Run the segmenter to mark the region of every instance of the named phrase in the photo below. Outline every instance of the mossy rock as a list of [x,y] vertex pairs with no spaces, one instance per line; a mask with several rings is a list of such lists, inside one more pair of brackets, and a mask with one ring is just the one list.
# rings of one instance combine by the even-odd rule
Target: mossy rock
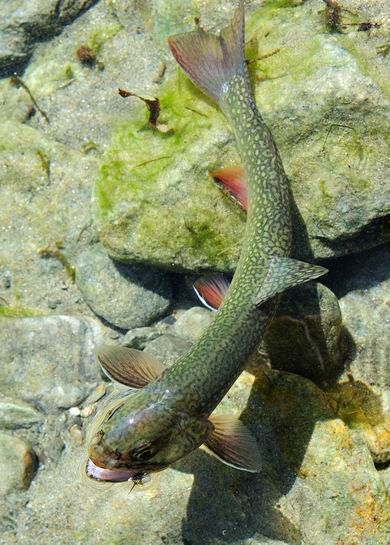
[[[298,3],[282,1],[268,3],[247,17],[247,55],[258,105],[278,144],[298,208],[306,225],[308,238],[298,243],[297,254],[305,255],[312,251],[315,258],[328,258],[355,252],[377,245],[390,237],[387,217],[389,213],[387,148],[388,130],[384,121],[389,111],[389,90],[384,75],[386,58],[376,53],[377,40],[370,43],[356,31],[338,35],[327,32],[321,1]],[[143,262],[178,270],[235,270],[246,217],[214,184],[207,174],[213,168],[238,162],[238,158],[230,129],[219,110],[175,69],[157,93],[161,107],[160,121],[169,131],[161,132],[148,124],[148,113],[141,101],[137,115],[114,127],[111,145],[103,159],[95,190],[95,215],[101,239],[111,256],[122,261]]]

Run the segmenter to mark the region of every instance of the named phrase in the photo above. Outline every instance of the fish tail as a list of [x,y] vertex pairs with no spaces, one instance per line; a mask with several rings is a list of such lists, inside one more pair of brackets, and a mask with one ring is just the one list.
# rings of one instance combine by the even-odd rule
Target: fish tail
[[240,0],[238,7],[229,26],[220,31],[218,36],[205,31],[199,27],[196,31],[172,36],[168,39],[169,46],[176,60],[196,86],[218,103],[220,103],[229,82],[234,76],[240,74],[247,78],[247,70],[244,55],[244,1]]

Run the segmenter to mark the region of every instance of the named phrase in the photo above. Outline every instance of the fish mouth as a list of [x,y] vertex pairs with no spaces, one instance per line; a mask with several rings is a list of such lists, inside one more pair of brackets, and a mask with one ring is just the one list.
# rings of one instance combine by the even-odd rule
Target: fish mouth
[[90,459],[89,459],[86,465],[86,472],[87,476],[94,480],[98,481],[111,482],[123,482],[128,481],[139,475],[139,470],[122,468],[118,469],[112,469],[102,468],[98,466]]

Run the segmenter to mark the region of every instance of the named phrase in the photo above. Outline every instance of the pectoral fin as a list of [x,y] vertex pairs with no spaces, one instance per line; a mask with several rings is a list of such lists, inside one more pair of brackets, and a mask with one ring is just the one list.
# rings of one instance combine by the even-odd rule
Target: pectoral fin
[[157,378],[165,369],[162,363],[152,355],[132,348],[117,346],[103,346],[97,352],[97,357],[102,368],[109,378],[132,388],[142,388]]
[[265,302],[288,288],[296,286],[319,277],[329,272],[326,268],[297,260],[289,257],[274,256],[270,259],[268,272],[259,292],[256,298],[256,305],[260,306]]
[[240,470],[251,472],[259,472],[261,468],[261,458],[258,446],[255,438],[242,422],[236,418],[225,416],[211,416],[209,419],[214,428],[212,432],[205,443],[205,446],[219,459],[226,464]]

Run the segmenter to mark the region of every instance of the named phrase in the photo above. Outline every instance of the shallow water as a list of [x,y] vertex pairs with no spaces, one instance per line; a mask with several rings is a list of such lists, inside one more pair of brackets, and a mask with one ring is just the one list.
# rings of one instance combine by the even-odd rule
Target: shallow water
[[[336,29],[322,0],[247,1],[247,58],[257,103],[279,147],[294,197],[294,257],[324,265],[331,271],[320,282],[287,291],[262,343],[217,411],[239,417],[257,438],[264,465],[259,475],[236,471],[200,449],[130,491],[132,483],[95,483],[85,476],[87,432],[98,407],[123,388],[108,381],[99,368],[94,351],[103,344],[122,344],[150,352],[169,366],[187,352],[213,320],[214,312],[201,307],[191,286],[200,273],[218,271],[232,278],[239,255],[247,215],[212,181],[207,172],[238,162],[238,157],[231,131],[219,110],[179,73],[166,45],[167,36],[193,28],[193,17],[200,17],[204,27],[215,30],[227,24],[236,2],[98,0],[67,3],[11,0],[1,7],[0,28],[0,460],[0,544],[75,545],[219,544],[380,545],[387,543],[390,445],[389,398],[390,375],[389,316],[390,257],[388,247],[389,164],[386,143],[388,111],[389,23],[386,0],[342,0]],[[119,96],[118,88],[161,103],[157,123],[149,124],[150,111],[140,98]]]

